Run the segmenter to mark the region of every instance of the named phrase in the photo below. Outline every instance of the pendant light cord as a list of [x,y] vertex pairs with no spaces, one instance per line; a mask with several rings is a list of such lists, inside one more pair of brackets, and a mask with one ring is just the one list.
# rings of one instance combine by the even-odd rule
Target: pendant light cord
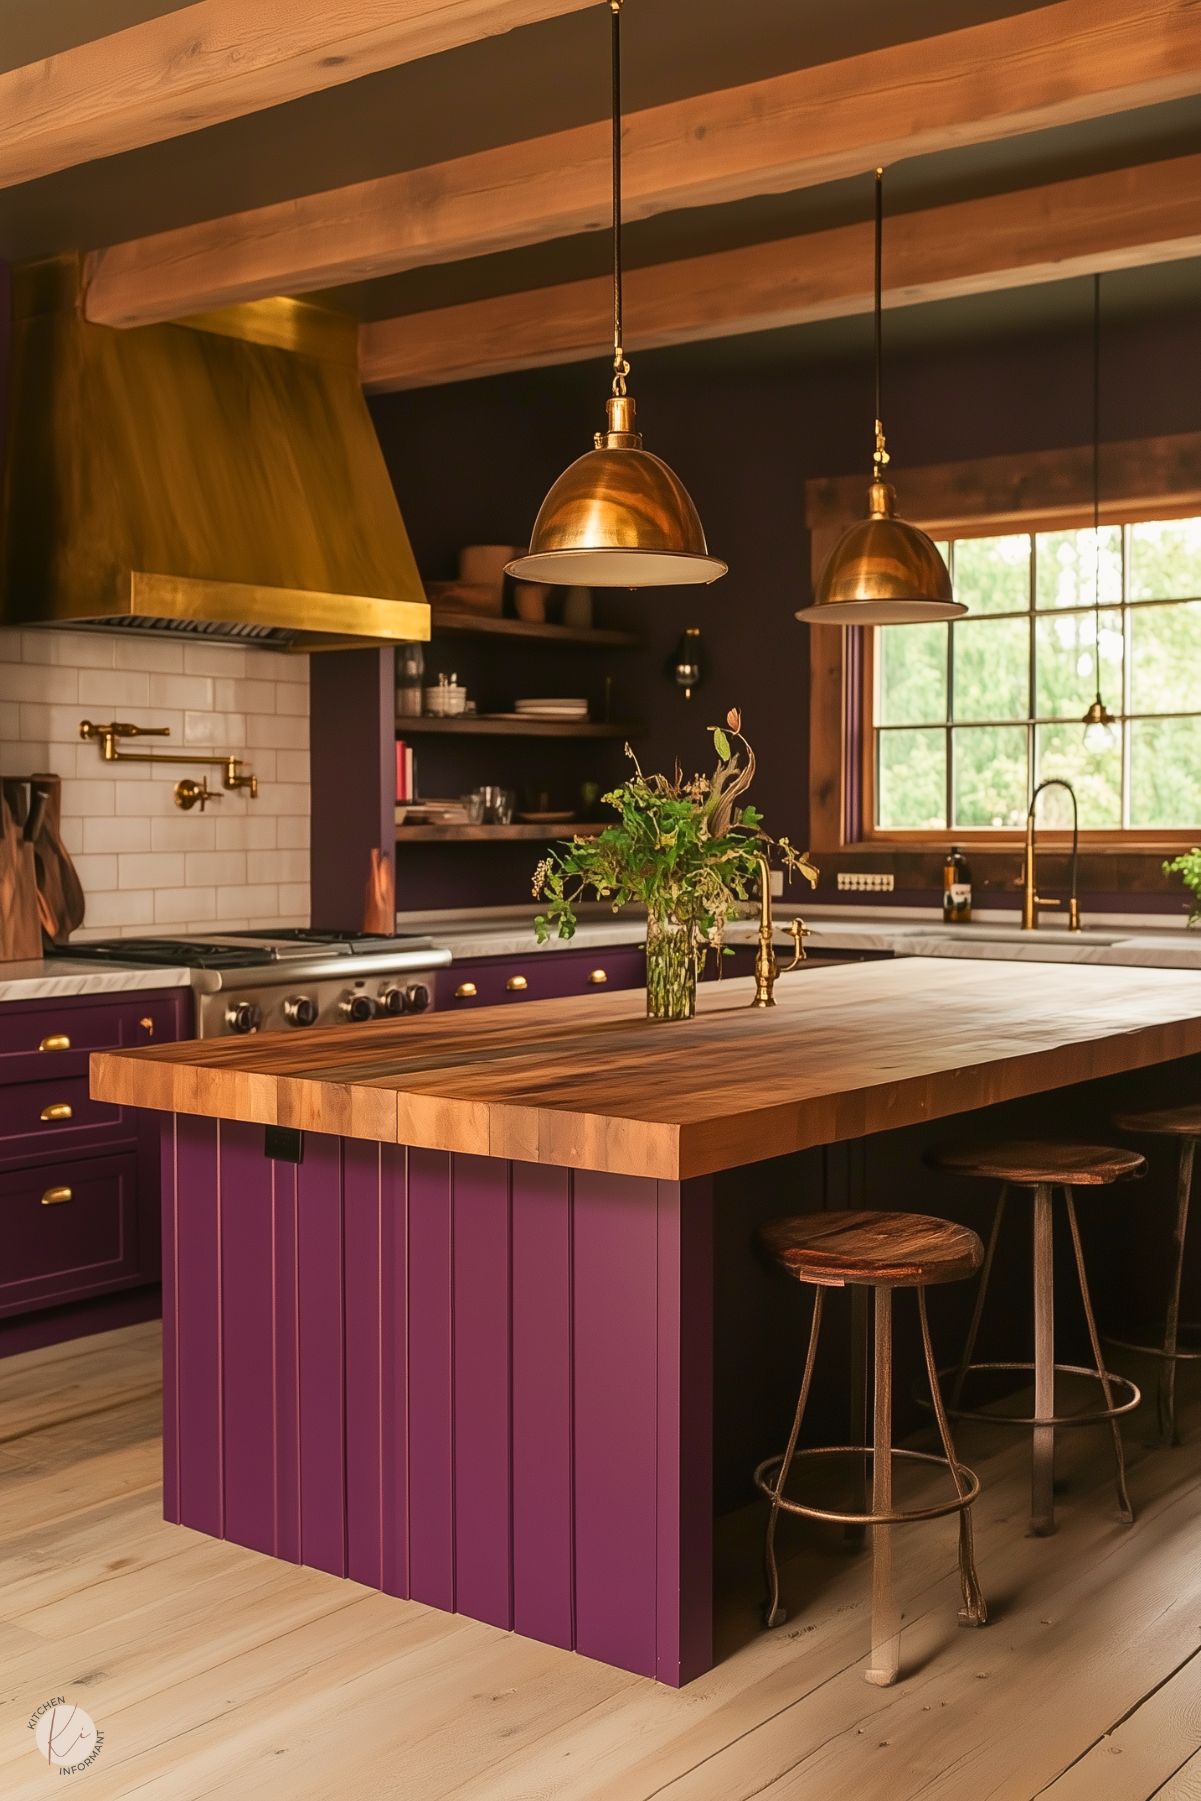
[[874,481],[883,481],[885,467],[890,460],[885,445],[885,436],[882,421],[882,255],[883,233],[883,167],[877,167],[875,171],[874,276],[874,390],[875,446],[872,460]]
[[622,0],[609,0],[611,16],[612,130],[612,180],[613,330],[614,346],[612,391],[615,396],[625,396],[627,391],[626,379],[629,373],[629,364],[625,357],[623,345],[622,182],[622,160],[621,143],[622,121],[620,27]]
[[1101,378],[1101,277],[1098,272],[1093,278],[1092,383],[1092,462],[1093,518],[1095,564],[1094,577],[1095,671],[1098,701],[1101,693],[1101,570],[1102,566],[1100,524],[1100,400]]

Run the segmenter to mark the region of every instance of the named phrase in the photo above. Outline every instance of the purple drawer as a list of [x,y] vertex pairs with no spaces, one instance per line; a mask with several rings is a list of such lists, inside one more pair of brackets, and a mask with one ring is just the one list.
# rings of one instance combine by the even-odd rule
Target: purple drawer
[[89,1054],[92,1050],[133,1046],[156,1041],[175,1041],[189,1030],[191,994],[186,990],[136,993],[129,997],[69,997],[64,999],[6,1003],[0,1007],[0,1084],[86,1075]]
[[6,1161],[52,1153],[73,1151],[79,1141],[100,1132],[119,1130],[131,1136],[133,1128],[123,1117],[123,1110],[111,1102],[92,1100],[86,1075],[10,1084],[0,1088],[0,1158]]
[[14,1314],[153,1279],[157,1271],[144,1269],[137,1197],[137,1158],[132,1153],[76,1160],[46,1161],[35,1168],[0,1174],[0,1236],[5,1248],[0,1270],[0,1317]]
[[449,1011],[502,1003],[588,995],[643,986],[645,978],[645,957],[640,947],[622,946],[603,951],[545,951],[521,957],[503,957],[453,965],[441,989],[440,1003]]

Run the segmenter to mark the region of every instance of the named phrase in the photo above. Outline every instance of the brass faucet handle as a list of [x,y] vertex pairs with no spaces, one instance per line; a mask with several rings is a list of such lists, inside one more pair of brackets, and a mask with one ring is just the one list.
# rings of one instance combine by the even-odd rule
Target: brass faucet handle
[[1069,931],[1078,932],[1082,929],[1078,897],[1073,894],[1069,900],[1069,916],[1068,927]]
[[804,938],[811,935],[811,928],[807,927],[800,918],[796,917],[790,922],[788,929],[794,941],[795,953],[791,962],[785,966],[784,972],[794,969],[807,960],[807,956],[804,945]]
[[221,792],[209,789],[206,777],[199,783],[189,778],[184,778],[176,783],[174,789],[175,804],[183,810],[190,810],[198,804],[202,813],[209,801],[218,801],[222,799]]

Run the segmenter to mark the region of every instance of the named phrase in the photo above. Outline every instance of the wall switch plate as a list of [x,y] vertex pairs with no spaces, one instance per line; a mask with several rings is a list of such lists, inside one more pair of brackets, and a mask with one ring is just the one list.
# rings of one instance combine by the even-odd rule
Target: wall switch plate
[[784,894],[784,871],[773,868],[770,873],[770,893],[773,898],[782,898]]
[[894,876],[890,873],[868,872],[839,872],[837,878],[837,887],[840,892],[866,892],[889,893],[894,891]]

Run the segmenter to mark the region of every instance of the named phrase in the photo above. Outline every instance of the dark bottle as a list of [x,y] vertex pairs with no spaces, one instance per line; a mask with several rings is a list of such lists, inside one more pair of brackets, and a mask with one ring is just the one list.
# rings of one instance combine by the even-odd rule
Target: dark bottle
[[944,861],[943,870],[943,915],[945,924],[970,922],[972,910],[972,895],[970,866],[964,852],[952,845]]

